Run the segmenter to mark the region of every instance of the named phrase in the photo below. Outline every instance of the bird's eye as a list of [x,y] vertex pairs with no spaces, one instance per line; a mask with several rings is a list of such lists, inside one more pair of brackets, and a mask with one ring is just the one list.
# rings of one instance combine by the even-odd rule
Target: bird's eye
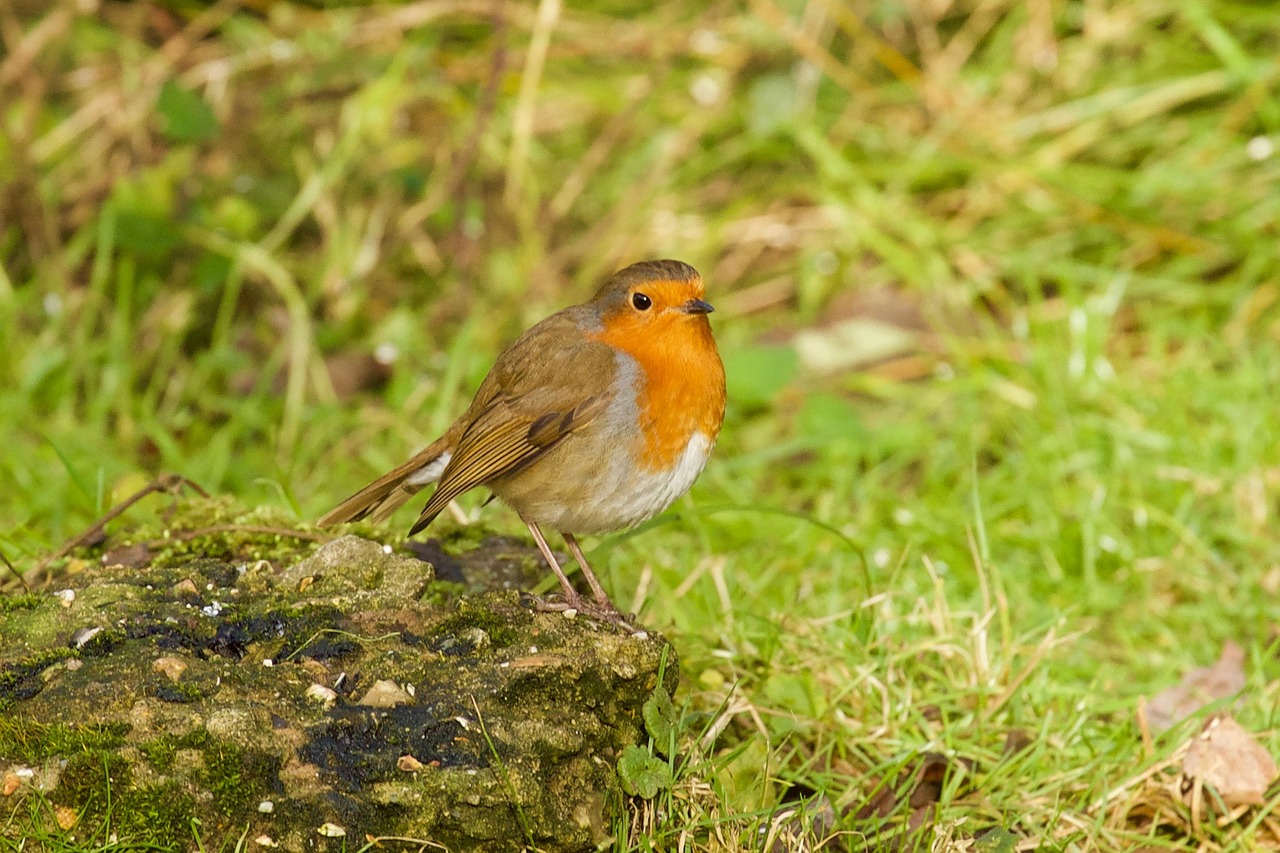
[[648,310],[652,304],[652,300],[647,295],[637,292],[633,294],[632,301],[633,306],[638,310],[643,311]]

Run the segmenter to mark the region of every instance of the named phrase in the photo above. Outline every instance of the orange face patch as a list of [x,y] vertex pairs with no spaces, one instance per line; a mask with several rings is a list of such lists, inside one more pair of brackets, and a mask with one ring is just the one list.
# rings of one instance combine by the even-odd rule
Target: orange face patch
[[649,471],[666,471],[675,465],[696,431],[715,441],[723,419],[725,403],[725,377],[708,320],[704,314],[689,314],[679,309],[692,299],[700,299],[704,293],[701,280],[688,281],[656,281],[638,285],[632,290],[646,295],[653,304],[646,310],[638,310],[630,303],[602,318],[602,329],[591,336],[626,353],[636,360],[641,372],[641,385],[638,389],[639,416],[645,440],[639,461]]

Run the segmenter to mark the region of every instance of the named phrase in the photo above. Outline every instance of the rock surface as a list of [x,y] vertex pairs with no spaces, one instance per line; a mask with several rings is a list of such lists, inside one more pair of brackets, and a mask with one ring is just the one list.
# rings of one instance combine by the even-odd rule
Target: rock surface
[[[373,836],[431,840],[455,851],[592,850],[607,837],[623,803],[615,768],[620,752],[644,738],[641,706],[663,679],[671,691],[677,678],[674,653],[662,638],[535,610],[512,589],[464,595],[462,584],[434,582],[430,564],[365,539],[344,535],[280,572],[268,559],[238,562],[232,549],[213,560],[189,554],[142,565],[88,565],[60,592],[0,600],[0,806],[15,818],[0,826],[0,837],[55,833],[194,848],[193,818],[207,850],[239,838],[284,850],[360,849]],[[466,573],[466,555],[453,555],[450,571]]]

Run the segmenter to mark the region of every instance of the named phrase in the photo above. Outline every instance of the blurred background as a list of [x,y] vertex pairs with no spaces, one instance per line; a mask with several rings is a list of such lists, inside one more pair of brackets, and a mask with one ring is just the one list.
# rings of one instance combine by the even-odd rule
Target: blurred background
[[[1131,696],[1216,655],[1224,638],[1268,649],[1280,580],[1277,390],[1280,386],[1280,156],[1280,18],[1273,3],[1250,0],[776,0],[672,3],[440,0],[381,5],[0,0],[0,547],[20,571],[159,472],[181,472],[210,490],[311,518],[436,436],[464,406],[500,348],[542,316],[587,297],[608,272],[641,258],[679,257],[703,272],[729,376],[730,410],[717,454],[695,490],[652,530],[595,542],[613,596],[679,639],[690,688],[712,707],[739,683],[752,765],[823,791],[847,722],[884,713],[876,762],[929,743],[946,720],[910,699],[914,677],[963,719],[973,700],[1022,685],[1026,700],[999,706],[1034,729],[1049,708],[1096,721],[1075,699]],[[847,706],[865,656],[895,703]],[[516,517],[494,505],[476,516],[500,532],[519,533]],[[779,789],[758,780],[741,786],[766,803]],[[1061,748],[1098,754],[1076,728]],[[1005,794],[1027,800],[1029,782],[1014,775]],[[929,663],[920,649],[968,649]],[[1259,674],[1260,726],[1271,684]]]

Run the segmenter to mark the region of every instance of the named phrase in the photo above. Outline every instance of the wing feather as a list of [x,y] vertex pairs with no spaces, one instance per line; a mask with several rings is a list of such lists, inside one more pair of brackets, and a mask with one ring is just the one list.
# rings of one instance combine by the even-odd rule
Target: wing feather
[[477,415],[459,441],[458,446],[444,470],[438,485],[409,534],[413,535],[426,527],[453,499],[475,487],[522,470],[549,451],[567,436],[590,423],[606,409],[608,400],[605,395],[597,394],[585,398],[569,409],[545,413],[532,419],[517,412],[513,400],[499,397]]

